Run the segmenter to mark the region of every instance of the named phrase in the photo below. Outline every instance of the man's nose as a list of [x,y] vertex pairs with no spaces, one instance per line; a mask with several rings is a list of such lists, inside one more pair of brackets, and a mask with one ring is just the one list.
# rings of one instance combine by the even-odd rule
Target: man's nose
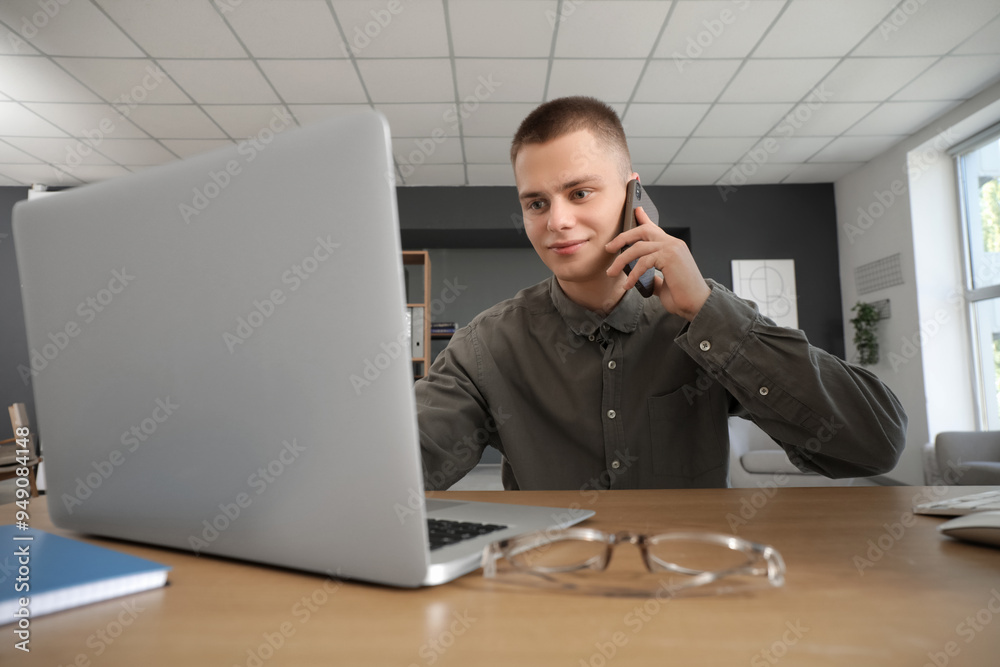
[[550,205],[549,219],[547,225],[550,231],[560,231],[568,229],[575,225],[575,214],[568,202],[564,201],[560,198],[555,198]]

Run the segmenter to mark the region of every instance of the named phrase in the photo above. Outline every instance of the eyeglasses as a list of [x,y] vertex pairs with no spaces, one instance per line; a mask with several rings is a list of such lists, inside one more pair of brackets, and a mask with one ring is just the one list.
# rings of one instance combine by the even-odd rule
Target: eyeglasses
[[[612,595],[648,594],[651,583],[649,574],[662,576],[653,578],[659,589],[675,595],[687,589],[706,586],[705,594],[729,593],[737,588],[734,579],[755,578],[756,582],[778,587],[784,584],[785,563],[779,553],[773,547],[752,542],[735,536],[706,532],[680,532],[649,535],[626,532],[609,533],[589,528],[571,528],[532,533],[492,543],[483,550],[482,564],[484,577],[524,583],[545,584],[568,590],[584,590]],[[625,542],[638,547],[647,572],[617,573],[614,580],[605,577],[614,547]],[[590,575],[594,572],[605,573],[597,580]],[[730,585],[720,586],[716,583],[725,578]]]

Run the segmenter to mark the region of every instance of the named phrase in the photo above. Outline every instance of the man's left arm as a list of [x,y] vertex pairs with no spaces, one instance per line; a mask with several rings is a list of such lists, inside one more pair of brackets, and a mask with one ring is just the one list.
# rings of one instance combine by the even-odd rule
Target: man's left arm
[[754,422],[780,443],[796,466],[834,478],[888,473],[895,466],[904,447],[907,418],[898,398],[873,374],[809,344],[804,332],[779,326],[760,315],[755,306],[710,280],[711,294],[697,315],[675,342],[730,392]]
[[623,288],[628,290],[649,267],[661,271],[655,280],[654,293],[667,311],[685,318],[689,323],[675,340],[710,376],[722,384],[743,408],[738,414],[748,416],[783,447],[795,465],[833,478],[881,474],[893,469],[904,447],[907,418],[896,396],[873,374],[810,345],[802,331],[780,327],[760,315],[755,306],[716,283],[704,280],[686,244],[650,221],[641,208],[636,211],[638,226],[617,236],[605,249],[617,254],[626,244],[632,246],[617,256],[608,269],[609,276],[621,272],[627,262],[637,261]]

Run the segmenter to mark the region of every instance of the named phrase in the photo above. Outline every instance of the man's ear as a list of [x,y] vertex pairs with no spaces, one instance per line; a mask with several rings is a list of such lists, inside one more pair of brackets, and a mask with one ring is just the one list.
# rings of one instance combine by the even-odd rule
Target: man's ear
[[632,172],[630,179],[631,180],[639,180],[639,176],[637,172]]

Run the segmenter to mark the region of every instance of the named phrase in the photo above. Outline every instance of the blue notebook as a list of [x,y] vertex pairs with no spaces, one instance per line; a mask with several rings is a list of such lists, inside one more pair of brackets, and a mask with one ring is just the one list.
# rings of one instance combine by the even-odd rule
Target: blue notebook
[[[167,581],[168,566],[84,542],[59,536],[35,529],[20,530],[13,525],[0,525],[0,625],[12,623],[28,614],[32,618],[74,607],[163,586]],[[26,612],[21,602],[25,597],[28,602]]]

